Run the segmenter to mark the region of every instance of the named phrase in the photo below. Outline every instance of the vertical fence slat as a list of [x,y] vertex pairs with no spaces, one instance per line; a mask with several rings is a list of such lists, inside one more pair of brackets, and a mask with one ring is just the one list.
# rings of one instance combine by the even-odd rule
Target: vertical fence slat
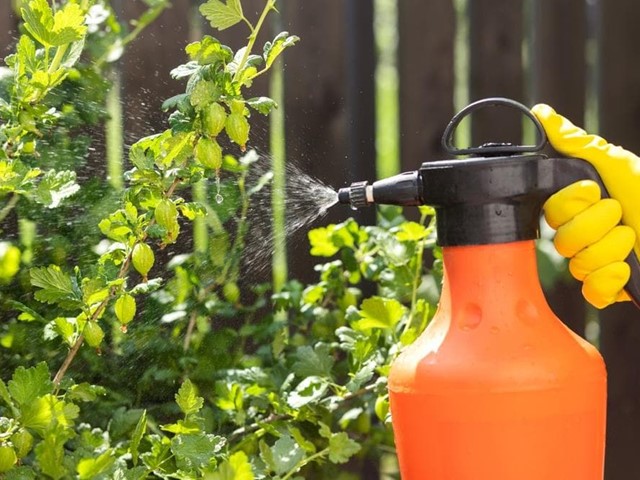
[[[0,58],[4,59],[4,58],[11,50],[16,40],[17,34],[16,24],[17,20],[12,8],[11,3],[12,2],[6,1],[0,5]],[[4,60],[0,63],[4,64]]]
[[[601,314],[601,347],[608,367],[609,385],[607,455],[605,476],[607,480],[623,480],[640,477],[640,463],[638,456],[640,445],[640,314],[636,308],[627,304],[608,308]],[[600,133],[611,142],[640,153],[640,88],[640,64],[634,60],[637,56],[637,20],[640,16],[640,3],[634,0],[621,0],[617,2],[600,2],[601,14],[600,96]]]
[[[522,62],[523,15],[522,0],[515,0],[508,2],[500,0],[473,0],[469,2],[470,34],[470,100],[493,96],[503,96],[519,101],[525,101]],[[471,136],[473,145],[477,145],[490,141],[505,141],[520,142],[522,137],[521,115],[515,116],[504,109],[487,109],[473,114],[471,121]]]
[[532,99],[534,103],[541,102],[550,104],[558,111],[579,124],[583,124],[584,116],[586,70],[585,58],[586,22],[586,4],[584,0],[535,0],[533,11],[533,55],[531,67],[533,75],[532,90]]
[[398,60],[400,96],[400,149],[402,170],[415,170],[422,162],[444,157],[440,142],[444,129],[453,115],[454,69],[453,61],[455,26],[455,17],[452,0],[413,1],[399,0],[398,5],[399,37]]
[[[136,40],[128,47],[122,62],[123,93],[125,124],[125,131],[129,141],[167,128],[166,116],[160,109],[162,102],[167,98],[184,90],[184,86],[170,78],[169,71],[186,59],[184,50],[189,38],[189,0],[173,0],[171,8],[163,12],[156,21],[146,28]],[[146,7],[143,2],[123,2],[124,18],[131,19],[138,18]]]
[[[349,155],[345,81],[346,69],[345,55],[346,41],[346,2],[339,0],[325,0],[321,2],[285,2],[284,20],[285,28],[301,37],[299,44],[285,53],[285,100],[288,162],[299,165],[304,171],[337,188],[353,181],[346,163]],[[290,262],[290,277],[311,280],[317,275],[312,271],[313,261],[310,256],[305,227],[304,232],[298,232],[289,242]],[[337,207],[330,211],[328,216],[310,226],[343,221],[346,217],[344,210]]]
[[[531,39],[532,43],[530,68],[531,104],[543,102],[552,106],[559,112],[581,125],[585,122],[586,68],[585,60],[586,38],[586,5],[584,0],[532,0]],[[570,280],[558,282],[551,290],[545,292],[549,303],[555,313],[575,332],[584,336],[586,310],[579,282]]]

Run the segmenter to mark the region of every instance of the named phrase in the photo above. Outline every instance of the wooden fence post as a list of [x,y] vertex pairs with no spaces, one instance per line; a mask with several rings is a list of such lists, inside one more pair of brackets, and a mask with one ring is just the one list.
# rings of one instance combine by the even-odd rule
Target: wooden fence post
[[[583,126],[585,119],[585,104],[587,69],[585,60],[586,40],[586,5],[584,0],[531,0],[533,6],[529,20],[531,64],[529,69],[530,105],[540,102],[551,104],[557,111]],[[581,283],[570,280],[560,280],[550,291],[546,291],[548,301],[554,312],[575,332],[584,337],[586,312],[585,303],[581,294]]]
[[[601,349],[607,363],[609,378],[607,457],[605,476],[607,480],[626,480],[640,477],[640,461],[638,455],[640,448],[640,311],[629,303],[608,308],[601,313]],[[608,140],[635,152],[640,152],[640,90],[640,63],[633,60],[637,57],[637,33],[640,14],[640,3],[634,0],[619,0],[615,2],[600,2],[601,35],[600,42],[600,133]]]
[[18,33],[16,28],[17,24],[17,19],[12,9],[11,2],[5,1],[0,6],[0,57],[2,60],[1,64],[4,64],[4,57],[9,54],[12,47],[17,40]]
[[440,142],[444,129],[453,115],[454,73],[453,59],[454,55],[455,17],[452,0],[432,0],[428,2],[417,0],[398,0],[399,34],[398,62],[400,98],[400,150],[402,170],[415,170],[422,162],[439,158],[445,158]]
[[[469,5],[470,33],[470,99],[474,101],[485,97],[498,96],[506,97],[519,101],[524,101],[524,80],[522,64],[523,15],[522,0],[515,0],[508,2],[500,0],[470,0]],[[471,136],[473,145],[479,145],[489,141],[501,141],[520,142],[522,138],[522,115],[502,108],[496,110],[488,109],[473,114],[471,120]]]

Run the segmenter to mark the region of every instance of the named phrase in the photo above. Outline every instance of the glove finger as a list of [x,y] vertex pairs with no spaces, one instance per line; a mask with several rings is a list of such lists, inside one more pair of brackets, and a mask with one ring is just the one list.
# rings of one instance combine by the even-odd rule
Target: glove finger
[[616,302],[619,297],[621,292],[628,281],[630,276],[630,266],[624,262],[615,262],[595,271],[586,277],[583,284],[582,292],[587,301],[597,308],[601,309]]
[[594,181],[588,180],[584,180],[572,184],[564,188],[553,195],[544,203],[544,213],[547,223],[555,230],[589,207],[597,202],[601,199],[601,192],[599,187]]
[[[544,104],[537,104],[531,110],[541,123],[552,146],[559,152],[570,157],[576,157],[586,160],[596,168],[602,176],[606,171],[605,167],[606,163],[618,159],[626,161],[630,157],[636,157],[632,153],[618,146],[609,143],[600,136],[588,134],[581,128],[575,125],[571,121],[559,114],[551,106]],[[607,179],[603,178],[608,186]]]
[[582,280],[592,272],[612,263],[624,261],[632,250],[634,246],[636,238],[635,232],[631,227],[620,225],[615,227],[610,231],[601,239],[577,253],[569,262],[569,269],[574,278]]
[[604,236],[620,222],[622,215],[622,209],[620,204],[617,200],[611,199],[603,199],[576,216],[565,224],[558,228],[556,235],[554,239],[554,244],[558,252],[563,256],[569,258],[574,256],[580,251],[604,237]]

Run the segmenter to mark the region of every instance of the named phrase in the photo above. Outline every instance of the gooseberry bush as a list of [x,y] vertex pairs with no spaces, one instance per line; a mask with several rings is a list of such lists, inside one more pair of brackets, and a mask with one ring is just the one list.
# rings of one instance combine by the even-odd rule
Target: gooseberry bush
[[[359,226],[354,220],[309,231],[311,254],[317,257],[318,282],[307,286],[292,280],[275,293],[268,284],[253,285],[241,279],[246,239],[252,230],[247,217],[256,193],[269,187],[270,172],[253,175],[262,159],[250,147],[252,116],[269,114],[276,105],[269,97],[247,95],[255,79],[271,70],[277,58],[299,38],[282,31],[258,49],[256,44],[269,16],[277,13],[274,0],[266,0],[257,18],[248,18],[239,0],[207,0],[199,10],[215,30],[248,27],[247,44],[234,51],[209,34],[185,47],[187,61],[170,73],[186,90],[165,101],[162,108],[169,113],[167,130],[138,140],[129,150],[125,190],[94,176],[85,183],[77,173],[87,167],[96,133],[107,117],[105,106],[111,65],[139,32],[170,5],[166,0],[144,0],[147,9],[132,29],[118,18],[107,0],[19,1],[22,24],[16,51],[8,57],[0,79],[0,220],[4,238],[0,246],[0,299],[3,316],[0,326],[0,475],[8,479],[144,479],[233,479],[368,478],[394,452],[385,382],[391,360],[424,329],[433,314],[439,275],[438,250],[432,271],[425,271],[423,253],[433,247],[433,212],[424,206],[419,222],[406,222],[395,209],[384,210],[378,226]],[[364,297],[361,282],[377,284],[376,295]],[[201,185],[207,185],[204,195],[191,194]]]

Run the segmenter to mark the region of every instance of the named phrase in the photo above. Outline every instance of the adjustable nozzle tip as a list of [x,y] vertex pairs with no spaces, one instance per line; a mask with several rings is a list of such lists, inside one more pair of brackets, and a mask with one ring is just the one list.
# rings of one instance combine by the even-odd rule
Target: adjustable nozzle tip
[[339,189],[338,194],[338,202],[342,204],[350,204],[351,198],[350,187],[347,187]]
[[341,188],[338,192],[338,197],[339,203],[348,204],[355,209],[365,207],[373,203],[373,201],[368,201],[366,191],[369,186],[368,182],[364,181],[365,182],[354,182],[349,187]]

